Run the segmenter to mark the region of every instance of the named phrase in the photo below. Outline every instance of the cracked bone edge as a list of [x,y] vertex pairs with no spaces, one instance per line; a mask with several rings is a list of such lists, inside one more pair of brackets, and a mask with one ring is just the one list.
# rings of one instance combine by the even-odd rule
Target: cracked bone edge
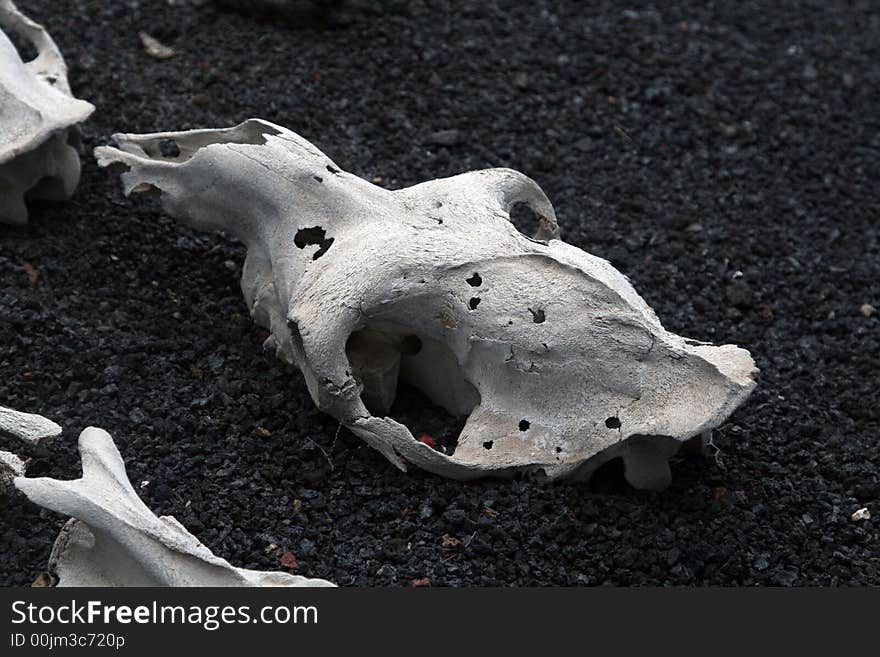
[[237,568],[215,555],[173,517],[157,517],[137,495],[126,474],[123,460],[110,435],[99,428],[87,428],[79,436],[83,475],[80,479],[65,481],[48,478],[16,477],[14,486],[33,502],[58,513],[74,516],[63,528],[52,550],[49,567],[59,578],[59,586],[218,586],[222,587],[257,586],[313,587],[334,585],[330,582],[277,572],[264,572]]
[[[158,194],[165,212],[192,228],[232,232],[248,246],[240,285],[254,320],[271,332],[264,345],[301,370],[313,401],[402,470],[412,465],[458,480],[519,474],[536,477],[586,479],[612,457],[622,459],[627,480],[637,488],[661,489],[670,482],[669,458],[686,442],[699,451],[703,435],[722,424],[754,389],[758,372],[749,352],[734,345],[717,346],[669,333],[625,276],[607,261],[562,241],[553,205],[535,181],[520,172],[504,168],[473,171],[396,190],[384,189],[346,172],[301,135],[261,119],[251,119],[231,128],[145,134],[115,134],[117,146],[94,149],[99,165],[120,171],[125,195]],[[415,386],[436,405],[467,419],[453,453],[440,452],[414,438],[414,430],[387,416],[400,380]],[[521,234],[511,222],[510,210],[518,204],[529,205],[539,223],[533,239]],[[415,337],[421,349],[407,354],[402,346]]]
[[[95,109],[90,103],[72,97],[67,78],[67,68],[59,49],[43,26],[33,21],[20,12],[11,0],[0,0],[0,223],[19,225],[27,222],[26,197],[48,200],[65,200],[73,194],[80,178],[79,133],[76,126],[87,119]],[[6,31],[16,33],[31,43],[39,54],[32,61],[23,62],[15,46],[7,36]]]

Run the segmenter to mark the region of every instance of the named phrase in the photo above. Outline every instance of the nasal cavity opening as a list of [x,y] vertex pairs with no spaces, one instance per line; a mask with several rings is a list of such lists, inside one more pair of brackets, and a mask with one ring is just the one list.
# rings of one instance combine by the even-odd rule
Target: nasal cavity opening
[[431,441],[421,440],[443,454],[452,455],[456,450],[459,436],[469,416],[481,400],[476,388],[464,378],[464,374],[453,352],[443,343],[426,336],[417,334],[398,324],[386,322],[377,322],[352,333],[346,344],[346,354],[356,383],[361,386],[361,400],[371,415],[390,418],[406,426],[414,436],[429,436]]

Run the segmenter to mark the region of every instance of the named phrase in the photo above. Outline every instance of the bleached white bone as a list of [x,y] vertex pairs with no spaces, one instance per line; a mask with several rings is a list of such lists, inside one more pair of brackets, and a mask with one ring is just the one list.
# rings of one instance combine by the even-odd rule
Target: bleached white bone
[[[758,372],[748,352],[732,345],[716,346],[683,338],[665,330],[625,277],[604,260],[561,241],[554,210],[537,183],[511,169],[480,170],[391,192],[343,171],[311,143],[282,127],[254,118],[230,129],[113,136],[119,148],[101,147],[95,151],[100,166],[118,165],[126,195],[158,191],[164,210],[192,228],[228,230],[244,241],[248,249],[241,286],[254,320],[272,332],[266,346],[301,369],[314,402],[404,470],[408,463],[457,479],[528,472],[548,477],[589,477],[604,461],[622,457],[627,480],[638,488],[663,488],[670,480],[668,461],[684,442],[702,439],[750,395]],[[411,430],[386,415],[400,378],[420,388],[434,403],[468,419],[451,455],[416,440]],[[527,204],[537,216],[538,231],[533,239],[518,233],[508,214],[515,204]]]
[[[80,178],[80,163],[77,149],[79,134],[76,125],[86,119],[95,110],[91,104],[73,97],[68,84],[66,66],[58,47],[45,29],[22,14],[10,0],[0,0],[0,119],[0,223],[23,224],[27,221],[26,198],[65,200],[73,194]],[[38,52],[36,59],[25,63],[6,33],[17,34],[31,43]]]
[[98,428],[86,428],[78,438],[84,476],[78,480],[64,481],[47,478],[16,477],[14,485],[32,501],[53,511],[74,517],[64,527],[53,547],[49,567],[59,578],[59,586],[331,586],[330,582],[277,572],[264,572],[237,568],[214,554],[172,517],[157,517],[139,498],[127,477],[121,456],[109,434]]
[[42,416],[13,410],[0,405],[0,438],[14,438],[35,445],[47,439],[55,437],[62,433],[62,428],[54,422]]

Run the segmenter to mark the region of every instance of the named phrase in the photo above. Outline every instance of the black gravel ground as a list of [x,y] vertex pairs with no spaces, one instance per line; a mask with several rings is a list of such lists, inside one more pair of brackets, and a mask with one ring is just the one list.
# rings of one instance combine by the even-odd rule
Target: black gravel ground
[[[458,484],[416,471],[405,475],[313,407],[299,373],[263,353],[237,286],[244,249],[231,238],[185,231],[148,204],[123,199],[117,178],[99,170],[87,154],[79,193],[70,204],[34,204],[27,228],[0,227],[0,403],[49,416],[66,427],[52,447],[29,452],[31,476],[78,477],[77,435],[86,425],[102,426],[113,434],[146,503],[158,513],[174,515],[213,550],[240,566],[278,570],[280,554],[293,553],[298,573],[360,586],[403,585],[428,577],[433,585],[732,584],[797,585],[880,584],[878,404],[880,317],[862,304],[880,305],[880,6],[870,1],[629,3],[603,2],[352,2],[324,26],[311,20],[305,29],[178,1],[19,0],[20,7],[47,24],[68,58],[73,89],[99,109],[83,129],[87,153],[114,133],[226,126],[255,115],[288,126],[316,143],[346,169],[391,188],[487,166],[512,166],[536,178],[555,203],[566,240],[610,260],[626,273],[669,329],[691,337],[746,346],[763,369],[759,389],[716,435],[719,456],[677,461],[672,488],[658,495],[630,490],[610,471],[593,486],[503,481]],[[62,519],[18,498],[1,513],[0,584],[27,585],[42,570]],[[167,62],[150,59],[139,43],[141,29],[178,50]],[[849,516],[865,506],[875,519],[855,522]]]

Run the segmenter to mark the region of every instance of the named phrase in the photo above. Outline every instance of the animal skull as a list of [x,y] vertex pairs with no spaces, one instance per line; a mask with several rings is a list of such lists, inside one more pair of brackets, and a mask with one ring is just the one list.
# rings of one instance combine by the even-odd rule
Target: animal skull
[[[50,200],[64,200],[72,195],[78,183],[80,174],[78,123],[83,121],[95,110],[91,103],[73,98],[67,80],[67,68],[59,50],[45,29],[22,14],[10,0],[0,0],[0,120],[0,223],[23,224],[27,221],[26,197]],[[31,42],[38,51],[37,58],[25,64],[4,31],[14,32]]]
[[83,467],[83,477],[73,481],[63,481],[47,478],[15,478],[15,486],[36,504],[74,517],[65,524],[53,547],[49,562],[49,571],[58,575],[60,586],[285,586],[297,587],[334,586],[330,582],[277,572],[264,572],[237,568],[215,555],[173,517],[158,517],[140,500],[127,477],[121,456],[108,433],[98,428],[88,428],[80,434],[79,446]]
[[[100,166],[120,163],[125,193],[159,192],[164,209],[190,227],[232,231],[248,248],[241,286],[254,320],[272,333],[266,345],[301,369],[314,402],[404,470],[407,463],[456,479],[527,472],[550,477],[589,477],[601,463],[622,456],[627,479],[638,488],[662,488],[670,482],[668,460],[686,441],[702,439],[750,395],[757,371],[748,352],[731,345],[715,346],[669,334],[626,279],[606,261],[560,241],[554,209],[536,182],[509,168],[475,171],[390,192],[345,172],[309,142],[287,129],[255,118],[230,129],[113,136],[119,146],[95,149]],[[453,453],[443,453],[415,439],[410,430],[386,415],[401,379],[421,389],[433,402],[456,415],[469,416]],[[521,235],[510,222],[509,210],[523,202],[537,215],[539,228],[534,240]]]

